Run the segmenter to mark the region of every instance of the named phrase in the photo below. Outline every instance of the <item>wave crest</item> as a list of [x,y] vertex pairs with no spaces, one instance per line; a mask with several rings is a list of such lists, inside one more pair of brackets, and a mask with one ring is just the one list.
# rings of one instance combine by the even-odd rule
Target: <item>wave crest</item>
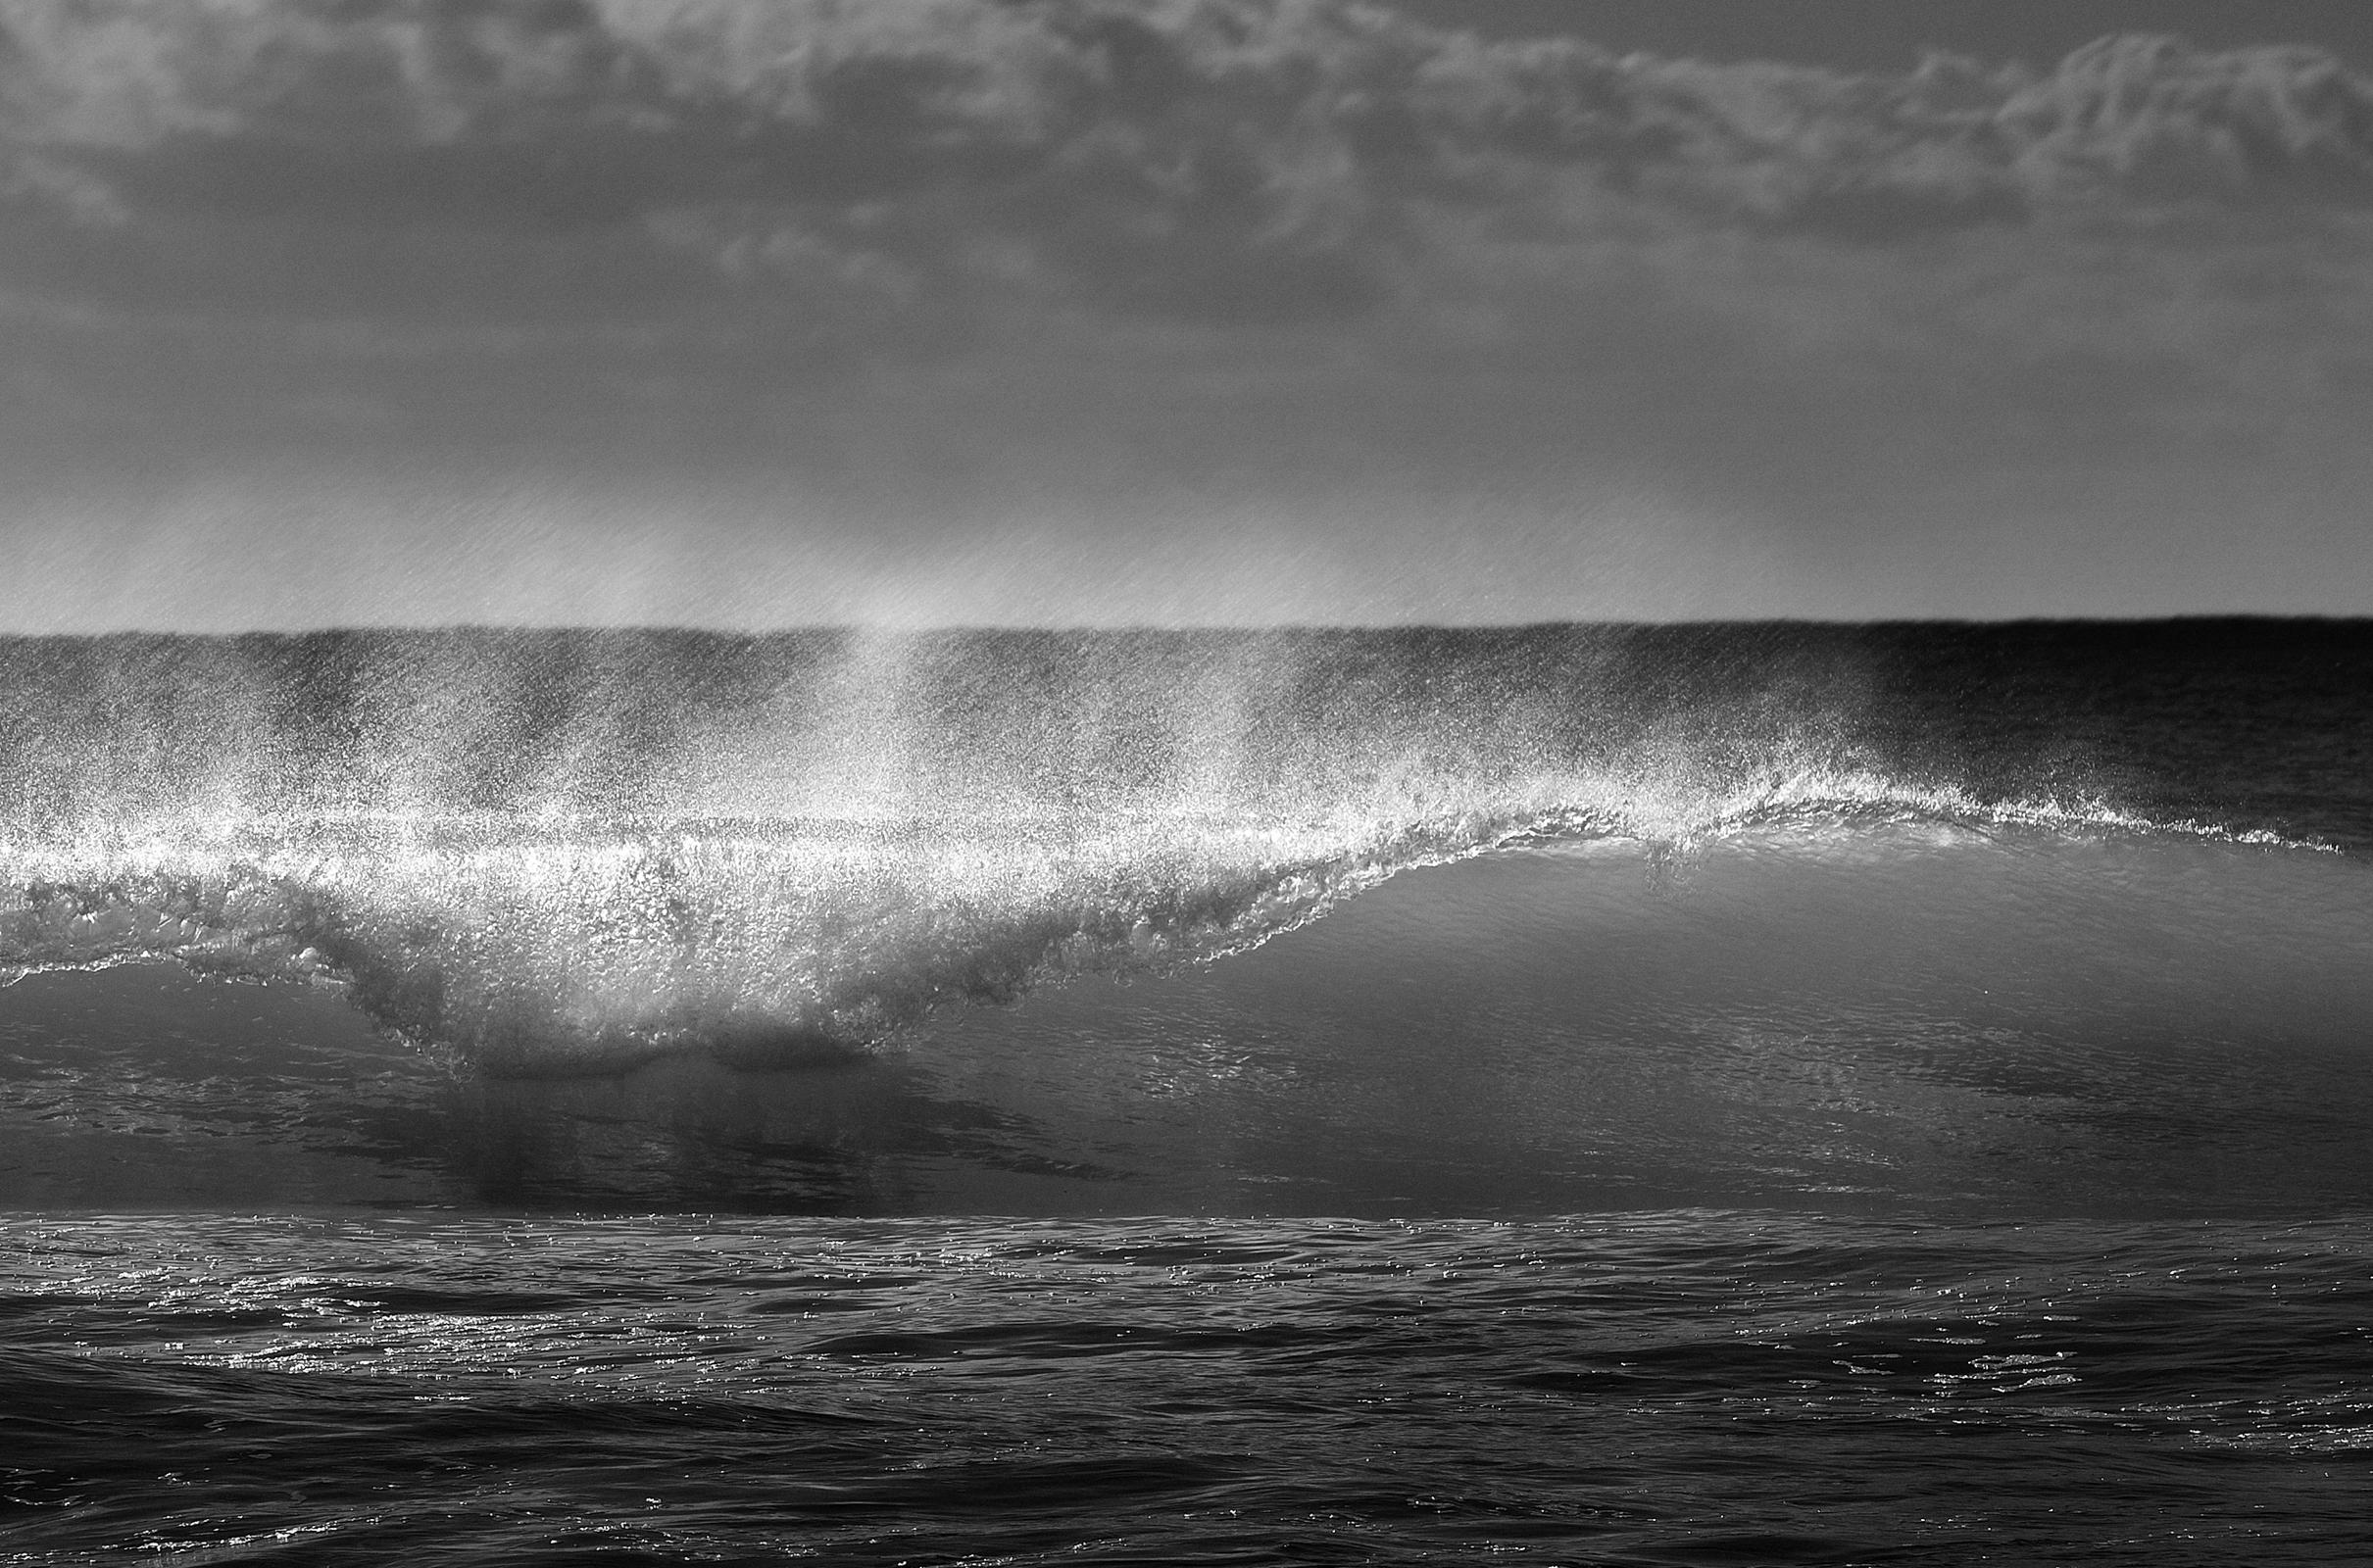
[[401,815],[193,821],[0,843],[0,966],[8,975],[169,957],[207,974],[338,984],[378,1022],[485,1070],[506,1073],[604,1070],[666,1052],[695,1048],[756,1064],[875,1047],[948,1004],[1009,1002],[1034,986],[1093,972],[1123,975],[1213,960],[1268,941],[1400,871],[1546,840],[1630,838],[1684,852],[1699,841],[1776,826],[1845,830],[1910,819],[1963,827],[2205,834],[2273,843],[2194,823],[2155,824],[2096,803],[1985,802],[1954,786],[1907,782],[1865,771],[1805,769],[1734,782],[1721,792],[1644,789],[1638,779],[1557,780],[1454,812],[1408,815],[1347,813],[1287,824],[1244,812],[1141,811],[1076,819],[753,821]]

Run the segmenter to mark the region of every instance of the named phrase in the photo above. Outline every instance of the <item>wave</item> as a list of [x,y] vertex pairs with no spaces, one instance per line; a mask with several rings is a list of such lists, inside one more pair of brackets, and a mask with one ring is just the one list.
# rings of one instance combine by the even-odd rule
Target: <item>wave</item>
[[2353,719],[2330,708],[2331,670],[2364,655],[2358,630],[2308,627],[2092,633],[1781,626],[1561,627],[1462,631],[809,633],[758,638],[661,632],[347,632],[299,637],[0,639],[0,974],[167,958],[212,974],[339,984],[369,1015],[423,1044],[498,1073],[588,1070],[686,1048],[758,1062],[878,1046],[950,1004],[1003,1001],[1067,975],[1155,972],[1254,948],[1404,870],[1530,843],[1633,838],[1670,858],[1750,829],[1854,834],[1897,820],[1963,830],[2172,834],[2327,848],[2373,841]]
[[479,1069],[508,1075],[614,1070],[658,1054],[694,1049],[746,1064],[783,1063],[880,1046],[947,1005],[1011,1002],[1034,987],[1085,974],[1145,974],[1214,961],[1259,946],[1397,874],[1505,849],[1563,842],[1642,840],[1668,858],[1745,832],[1854,835],[1907,822],[1966,833],[2014,828],[2081,834],[2168,834],[2305,849],[2329,848],[2192,823],[2156,824],[2100,803],[1982,800],[1957,787],[1810,770],[1720,793],[1643,789],[1639,780],[1565,781],[1450,814],[1415,818],[1351,814],[1296,821],[1184,808],[1095,816],[777,821],[349,812],[335,817],[158,821],[0,842],[0,977],[165,958],[211,976],[337,985],[377,1022]]

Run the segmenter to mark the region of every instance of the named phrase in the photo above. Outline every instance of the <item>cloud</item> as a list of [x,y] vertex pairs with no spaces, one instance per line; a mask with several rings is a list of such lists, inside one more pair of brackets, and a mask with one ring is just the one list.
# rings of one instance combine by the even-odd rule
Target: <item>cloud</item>
[[1271,518],[1455,514],[1488,501],[1558,520],[1584,496],[1650,495],[1658,514],[1756,518],[1848,557],[1920,508],[1984,521],[2161,471],[2350,472],[2373,393],[2373,181],[2367,83],[2313,50],[2199,51],[2166,39],[2104,39],[2045,74],[1945,56],[1892,76],[1617,55],[1579,40],[1491,43],[1339,0],[0,0],[0,462],[18,484],[345,464],[357,474],[671,474],[691,485],[781,482],[783,527],[888,539],[904,521],[1228,513]]
[[490,311],[557,308],[571,291],[599,311],[727,293],[858,308],[865,332],[923,302],[962,312],[985,298],[1031,297],[1129,316],[1238,324],[1355,318],[1457,279],[1440,214],[1487,213],[1498,230],[1585,245],[1656,222],[1845,245],[1892,243],[1988,225],[2124,224],[2280,207],[2298,215],[2373,206],[2373,86],[2322,52],[2284,46],[2207,54],[2166,38],[2103,39],[2043,77],[1942,56],[1903,77],[1614,56],[1582,41],[1486,43],[1345,0],[9,0],[0,6],[0,190],[21,209],[63,210],[79,237],[55,244],[45,283],[239,297],[238,264],[208,270],[199,253],[268,231],[290,257],[289,297],[345,308],[470,295]]

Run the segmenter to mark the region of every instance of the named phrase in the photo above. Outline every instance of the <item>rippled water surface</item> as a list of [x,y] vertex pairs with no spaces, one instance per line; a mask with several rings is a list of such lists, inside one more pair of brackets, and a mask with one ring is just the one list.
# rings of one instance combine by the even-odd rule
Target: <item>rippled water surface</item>
[[29,1560],[271,1561],[1422,1562],[1493,1557],[1594,1563],[2348,1562],[2373,1556],[2373,1241],[2357,1224],[1960,1226],[1695,1211],[1509,1223],[391,1218],[47,1217],[6,1229],[6,1547]]

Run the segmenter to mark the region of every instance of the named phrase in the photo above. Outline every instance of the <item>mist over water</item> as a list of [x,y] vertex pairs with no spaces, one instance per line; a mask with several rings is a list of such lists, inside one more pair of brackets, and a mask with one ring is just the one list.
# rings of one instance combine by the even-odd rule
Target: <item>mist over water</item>
[[[1525,842],[1614,837],[1673,850],[1753,824],[1932,820],[2344,843],[2364,832],[2359,801],[2280,789],[2333,761],[2307,754],[2246,790],[2208,768],[2139,760],[2123,724],[2199,696],[2127,650],[2145,710],[2071,734],[2045,701],[2007,685],[1992,715],[1959,700],[2018,635],[1817,628],[1557,628],[1504,631],[810,634],[758,638],[661,632],[332,633],[307,637],[35,639],[0,646],[17,710],[0,756],[7,888],[0,957],[21,972],[168,956],[206,972],[336,981],[369,1015],[480,1067],[515,1072],[601,1070],[679,1048],[763,1063],[878,1045],[952,1004],[1008,1001],[1042,981],[1086,972],[1154,972],[1258,946],[1397,871]],[[2257,632],[2256,670],[2198,661],[2239,715],[2247,689],[2354,646],[2311,626]],[[2182,642],[2251,634],[2211,626],[2157,633]]]
[[1262,939],[1399,867],[1563,828],[1675,834],[1771,801],[1891,788],[1852,769],[1834,702],[1792,672],[1741,683],[1645,659],[1617,639],[1484,638],[1439,651],[1409,637],[836,634],[755,640],[691,634],[448,634],[20,645],[33,706],[10,769],[23,805],[14,851],[19,962],[87,962],[151,951],[264,973],[338,972],[388,1020],[501,1066],[591,1064],[675,1041],[748,1052],[870,1042],[943,999],[1008,997],[1041,974],[1208,956]]

